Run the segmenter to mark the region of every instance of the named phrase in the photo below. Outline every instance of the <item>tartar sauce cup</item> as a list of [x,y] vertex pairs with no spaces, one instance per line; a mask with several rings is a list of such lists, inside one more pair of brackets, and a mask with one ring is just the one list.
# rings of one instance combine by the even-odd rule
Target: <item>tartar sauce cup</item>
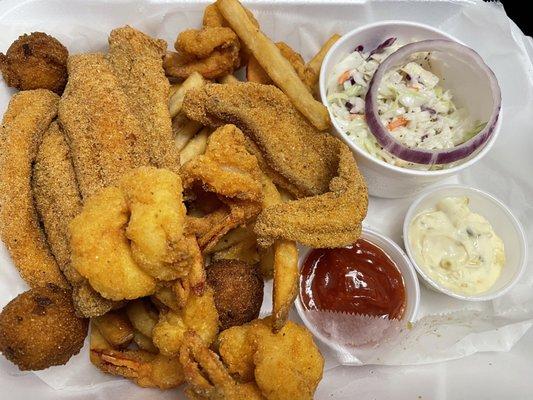
[[[402,249],[396,242],[372,229],[367,227],[363,227],[361,238],[370,242],[382,249],[393,261],[402,275],[405,287],[406,303],[404,312],[401,320],[404,324],[415,322],[417,318],[420,300],[420,290],[415,268],[413,266],[409,258]],[[331,349],[335,350],[339,350],[339,344],[334,341],[330,338],[322,334],[320,330],[313,324],[307,316],[307,312],[301,298],[299,290],[295,303],[296,309],[304,324],[314,336]],[[308,255],[312,249],[300,246],[299,265],[300,271]]]
[[[527,264],[528,252],[525,232],[517,219],[505,205],[493,196],[481,190],[463,185],[443,185],[438,187],[429,189],[418,196],[411,205],[406,214],[403,227],[403,236],[405,249],[425,286],[433,290],[461,300],[472,301],[486,301],[495,299],[505,294],[519,281],[525,270]],[[409,241],[409,228],[414,218],[420,213],[435,207],[436,203],[447,197],[468,197],[470,210],[486,218],[493,228],[495,232],[502,240],[504,244],[506,260],[499,278],[491,288],[481,294],[473,295],[468,295],[457,293],[443,286],[428,276],[424,269],[416,261]]]
[[[474,164],[484,157],[492,147],[499,133],[502,119],[501,110],[492,135],[486,143],[465,161],[446,169],[429,171],[409,169],[389,164],[372,156],[362,149],[342,130],[327,101],[327,84],[329,76],[336,64],[353,51],[356,46],[363,45],[365,49],[372,49],[390,37],[396,37],[398,42],[405,43],[429,39],[448,39],[464,44],[456,38],[438,29],[423,24],[411,22],[391,20],[364,25],[347,33],[333,45],[325,57],[321,70],[319,84],[321,100],[328,109],[333,127],[333,133],[347,144],[354,154],[360,169],[366,179],[370,195],[386,198],[399,198],[411,196],[424,190],[427,186],[454,175]],[[488,84],[483,77],[483,73],[476,74],[471,71],[465,71],[451,58],[440,67],[440,75],[444,78],[443,87],[452,89],[456,104],[467,109],[473,116],[490,114],[492,107],[489,101],[480,101],[479,93],[486,93]]]

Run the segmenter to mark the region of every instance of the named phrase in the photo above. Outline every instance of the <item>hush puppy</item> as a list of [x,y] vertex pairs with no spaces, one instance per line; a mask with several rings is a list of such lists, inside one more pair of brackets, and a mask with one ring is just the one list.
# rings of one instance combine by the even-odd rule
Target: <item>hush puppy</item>
[[208,285],[213,288],[215,304],[219,315],[220,327],[221,331],[234,326],[238,326],[249,322],[258,317],[263,300],[264,283],[259,269],[254,265],[250,265],[244,262],[236,260],[218,260],[208,266],[206,272]]
[[51,284],[45,287],[33,288],[19,295],[6,305],[0,315],[0,350],[6,358],[18,366],[20,370],[41,370],[51,366],[64,364],[82,348],[88,327],[88,320],[78,318],[75,313],[70,292]]
[[41,32],[34,32],[29,35],[26,34],[21,36],[11,44],[5,55],[0,52],[0,69],[7,84],[20,90],[47,89],[61,95],[66,84],[68,76],[67,71],[68,50],[58,40],[53,37]]

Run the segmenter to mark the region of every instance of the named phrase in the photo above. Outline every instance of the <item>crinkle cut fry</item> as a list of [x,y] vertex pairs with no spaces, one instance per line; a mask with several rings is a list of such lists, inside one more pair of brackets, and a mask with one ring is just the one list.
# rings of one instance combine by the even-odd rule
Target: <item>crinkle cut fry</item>
[[[183,108],[188,117],[205,125],[215,127],[229,123],[234,124],[246,134],[256,145],[271,170],[284,178],[275,181],[296,197],[319,195],[328,191],[329,183],[336,173],[336,160],[335,147],[331,145],[332,138],[328,135],[320,132],[306,121],[303,117],[292,105],[286,95],[274,86],[247,82],[228,84],[209,84],[200,89],[188,91],[184,99]],[[285,180],[289,185],[282,185]]]
[[267,208],[258,216],[254,230],[258,238],[258,243],[264,246],[269,246],[277,239],[293,240],[313,248],[340,247],[354,243],[360,237],[362,221],[366,215],[368,203],[368,195],[366,185],[362,176],[358,170],[352,154],[346,145],[335,139],[337,144],[338,154],[338,175],[330,181],[330,191],[321,195],[287,202]]
[[69,286],[50,251],[43,232],[40,227],[31,192],[31,168],[43,135],[56,115],[59,96],[49,91],[40,89],[20,92],[12,97],[0,128],[0,233],[14,263],[22,277],[32,288],[52,283],[65,288]]
[[82,317],[92,317],[104,314],[118,304],[99,295],[75,269],[70,262],[69,231],[68,226],[70,222],[81,210],[81,199],[70,157],[70,151],[64,135],[57,122],[52,122],[41,143],[33,166],[32,185],[35,206],[42,223],[49,246],[61,270],[72,287],[73,302],[77,314]]
[[112,30],[109,39],[109,52],[107,58],[117,79],[119,84],[127,97],[132,113],[142,126],[143,133],[138,140],[143,141],[141,148],[148,154],[151,165],[176,171],[179,169],[179,155],[173,139],[171,120],[168,104],[169,83],[164,73],[162,58],[164,56],[167,45],[165,41],[160,39],[156,39],[128,26]]

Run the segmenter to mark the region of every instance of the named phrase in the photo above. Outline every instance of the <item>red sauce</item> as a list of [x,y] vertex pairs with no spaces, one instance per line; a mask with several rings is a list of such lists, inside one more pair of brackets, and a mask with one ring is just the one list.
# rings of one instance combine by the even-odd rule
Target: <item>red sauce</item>
[[404,312],[406,300],[405,289],[403,278],[395,263],[384,252],[381,248],[366,240],[360,239],[355,244],[344,248],[330,249],[315,249],[310,252],[304,262],[301,273],[300,295],[305,308],[312,310],[321,310],[340,311],[386,317],[393,319],[400,319]]

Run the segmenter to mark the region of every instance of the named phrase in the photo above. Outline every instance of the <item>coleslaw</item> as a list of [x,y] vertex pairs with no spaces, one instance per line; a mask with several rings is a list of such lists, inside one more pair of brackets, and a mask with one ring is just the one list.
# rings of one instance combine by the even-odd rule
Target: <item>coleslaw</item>
[[[429,53],[417,53],[410,56],[406,63],[386,73],[379,88],[377,101],[379,115],[383,124],[396,139],[411,148],[437,149],[451,148],[465,142],[481,131],[486,124],[473,120],[465,109],[458,108],[454,103],[452,92],[439,85],[441,79],[431,72]],[[425,165],[408,162],[394,156],[381,147],[369,129],[365,119],[365,97],[371,80],[380,63],[402,46],[393,38],[389,38],[374,50],[365,53],[363,47],[359,46],[336,65],[329,78],[327,89],[327,98],[331,110],[337,121],[346,134],[361,148],[374,157],[393,165],[407,168],[424,170],[445,168],[458,163],[442,165]]]

